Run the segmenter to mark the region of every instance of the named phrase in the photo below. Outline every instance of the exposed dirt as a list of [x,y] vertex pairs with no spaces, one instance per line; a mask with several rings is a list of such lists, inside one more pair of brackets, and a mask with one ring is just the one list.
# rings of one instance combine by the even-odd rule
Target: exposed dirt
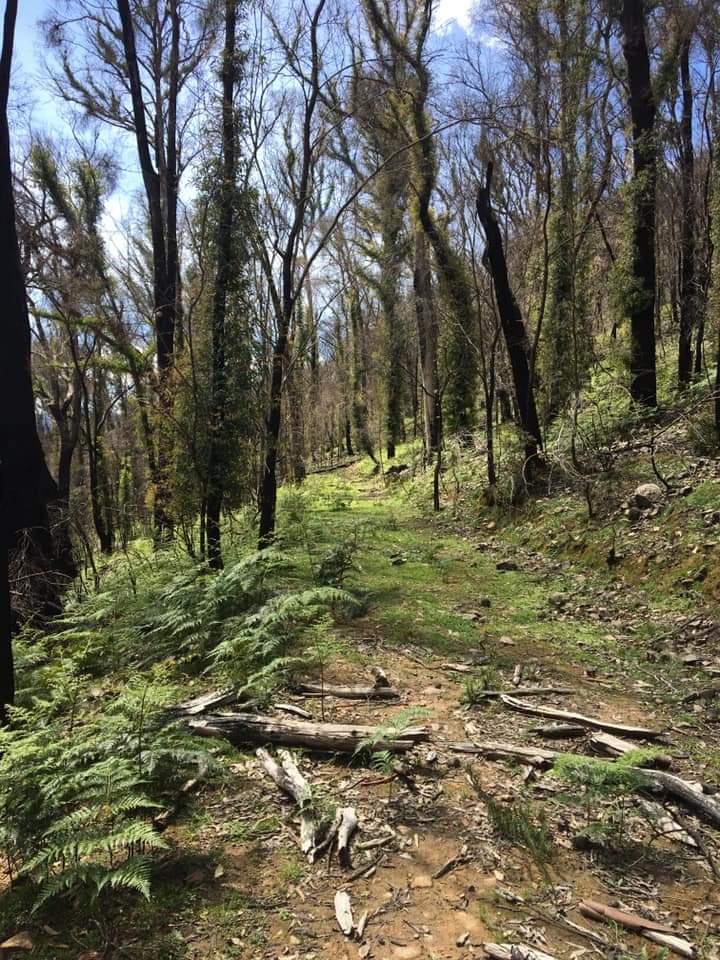
[[[545,721],[511,711],[493,700],[470,708],[459,705],[463,677],[443,666],[459,657],[443,657],[414,646],[387,645],[371,608],[368,616],[344,628],[343,636],[362,662],[336,664],[326,676],[329,683],[369,683],[367,662],[379,664],[402,694],[401,704],[325,700],[327,720],[384,724],[406,707],[427,708],[432,741],[413,750],[408,777],[388,777],[381,771],[336,759],[304,756],[299,766],[311,785],[334,802],[355,807],[361,822],[349,874],[333,859],[307,866],[296,844],[295,808],[283,798],[252,757],[235,765],[236,789],[208,792],[202,800],[213,819],[200,833],[211,845],[221,845],[219,877],[200,870],[182,879],[201,886],[210,900],[238,892],[235,923],[178,926],[189,957],[236,956],[251,958],[462,958],[483,955],[482,943],[515,941],[531,944],[562,960],[587,956],[622,957],[663,956],[651,942],[581,916],[576,907],[583,896],[614,904],[667,924],[696,945],[698,957],[719,957],[720,892],[708,861],[717,859],[717,833],[676,806],[665,804],[704,846],[705,854],[674,840],[654,839],[634,797],[627,799],[623,832],[585,850],[576,850],[577,836],[587,824],[582,796],[567,796],[568,787],[550,772],[451,752],[452,741],[495,740],[584,753],[586,740],[541,741],[530,730]],[[480,574],[468,564],[466,617],[478,623],[478,649],[484,654],[501,651],[503,665],[522,664],[529,678],[520,683],[571,685],[573,694],[531,700],[617,722],[657,727],[670,733],[665,750],[674,755],[673,771],[696,781],[709,776],[687,744],[712,743],[718,727],[703,717],[692,730],[672,722],[677,673],[664,678],[663,655],[677,657],[672,641],[687,629],[702,637],[704,656],[714,664],[717,647],[714,621],[698,612],[694,628],[689,618],[669,617],[670,638],[643,658],[645,674],[630,673],[622,656],[609,655],[606,663],[591,667],[556,648],[516,636],[488,640],[485,627],[492,624],[493,608],[478,608],[476,598],[487,593]],[[648,616],[648,609],[631,590],[615,584],[599,597],[586,577],[575,577],[565,598],[549,598],[548,618],[606,621],[609,629],[632,645],[633,624]],[[555,851],[551,862],[538,864],[525,849],[500,835],[468,779],[468,761],[483,789],[502,805],[522,800],[542,819]],[[507,573],[521,592],[525,583],[554,574],[553,565],[535,553],[511,550],[493,532],[479,549],[499,559],[512,555],[520,570]],[[335,920],[333,902],[336,890],[347,889],[356,921],[367,911],[367,926],[360,941],[343,936]],[[254,824],[261,809],[269,828],[260,836],[234,840],[238,823]],[[462,854],[465,860],[438,879],[432,876],[452,857]],[[300,706],[320,717],[319,701],[287,696]],[[502,680],[511,693],[512,668],[502,668]],[[383,845],[362,851],[363,843],[387,837]],[[397,582],[403,590],[403,565],[397,566]],[[565,919],[587,931],[571,930]],[[605,813],[618,801],[606,800]]]

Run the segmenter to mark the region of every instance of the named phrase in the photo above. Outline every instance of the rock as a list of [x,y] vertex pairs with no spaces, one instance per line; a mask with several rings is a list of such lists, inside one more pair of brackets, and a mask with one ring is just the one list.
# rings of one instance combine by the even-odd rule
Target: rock
[[433,881],[430,875],[419,874],[413,877],[410,886],[415,889],[429,888],[433,886]]
[[0,950],[25,950],[30,951],[34,949],[34,944],[30,935],[27,931],[23,931],[12,936],[0,944]]
[[470,933],[466,931],[457,938],[456,942],[456,946],[461,947],[465,946],[469,939]]
[[519,571],[519,566],[515,561],[511,560],[506,560],[500,561],[496,564],[496,569],[503,572],[510,571]]
[[642,510],[649,509],[654,505],[660,503],[665,498],[662,490],[656,483],[646,483],[638,486],[635,491],[632,498],[636,507]]

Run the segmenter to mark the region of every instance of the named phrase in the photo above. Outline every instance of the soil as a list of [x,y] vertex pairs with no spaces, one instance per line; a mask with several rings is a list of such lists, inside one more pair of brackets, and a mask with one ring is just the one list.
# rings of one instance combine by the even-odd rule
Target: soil
[[[712,872],[718,855],[717,833],[681,808],[663,800],[666,809],[697,838],[704,852],[671,839],[656,839],[635,795],[623,798],[624,828],[595,841],[578,839],[590,823],[619,810],[620,800],[609,798],[590,809],[581,794],[548,770],[454,753],[448,745],[456,741],[497,740],[576,753],[587,752],[586,740],[543,741],[529,731],[545,720],[514,712],[494,700],[467,707],[460,703],[464,677],[444,666],[459,659],[411,645],[399,648],[385,641],[371,604],[367,615],[343,628],[342,636],[356,655],[327,670],[326,681],[344,684],[372,682],[367,664],[380,665],[403,698],[400,703],[324,700],[327,720],[385,725],[404,708],[426,708],[432,737],[406,757],[408,776],[397,776],[340,758],[303,755],[298,766],[314,790],[344,806],[354,806],[360,820],[348,872],[331,857],[309,866],[297,846],[297,809],[274,787],[252,755],[233,765],[236,788],[206,789],[200,800],[213,819],[200,834],[218,853],[220,868],[183,875],[182,882],[199,885],[210,902],[237,893],[235,914],[222,923],[176,925],[188,957],[397,959],[483,957],[483,943],[522,942],[558,958],[663,956],[658,946],[616,927],[584,918],[577,909],[581,898],[592,898],[662,922],[695,945],[698,957],[719,957],[720,889]],[[592,668],[555,647],[516,636],[496,639],[505,663],[524,665],[527,684],[570,686],[574,693],[530,701],[621,723],[653,726],[668,732],[663,750],[673,755],[673,772],[692,780],[706,780],[714,774],[697,759],[699,747],[714,744],[717,726],[701,704],[696,725],[674,723],[675,674],[665,681],[664,657],[678,658],[677,639],[690,630],[708,662],[715,662],[717,627],[707,611],[697,610],[692,619],[668,615],[669,636],[644,658],[645,672],[638,676],[620,655]],[[632,624],[646,616],[636,588],[614,583],[599,597],[592,582],[579,575],[552,615],[565,621],[602,620],[610,630],[632,636]],[[552,841],[552,860],[538,863],[523,844],[502,835],[468,778],[467,763],[484,791],[497,803],[533,819]],[[520,570],[504,574],[522,584],[555,576],[558,567],[540,555],[508,546],[492,532],[482,539],[481,552],[499,560],[512,555]],[[367,913],[367,924],[360,940],[343,936],[334,917],[334,898],[337,890],[348,891],[355,921]],[[467,619],[478,618],[479,650],[484,618],[492,618],[498,602],[490,595],[488,609],[471,600],[465,607]],[[468,564],[464,572],[470,599],[487,595],[481,573]],[[252,829],[261,808],[269,826],[264,833],[237,841],[238,823]],[[320,718],[319,700],[282,695]],[[462,860],[441,877],[433,876],[456,855]],[[378,497],[377,487],[366,481],[364,495]],[[398,587],[403,591],[404,566],[396,569]],[[382,838],[385,843],[362,851],[362,844]],[[509,693],[512,668],[502,674]],[[464,660],[471,666],[478,654],[466,653]]]

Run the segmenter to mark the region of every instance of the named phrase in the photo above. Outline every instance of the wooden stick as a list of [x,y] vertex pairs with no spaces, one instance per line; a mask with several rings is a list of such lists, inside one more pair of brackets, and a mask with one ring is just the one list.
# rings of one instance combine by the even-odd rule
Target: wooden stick
[[327,697],[343,699],[364,700],[386,700],[397,699],[400,695],[398,691],[388,686],[342,686],[329,684],[309,683],[302,683],[294,686],[294,692],[307,697]]
[[533,706],[526,704],[516,697],[503,694],[500,698],[504,704],[512,709],[529,714],[574,723],[591,728],[627,736],[631,738],[648,739],[656,739],[662,734],[658,731],[647,728],[630,726],[606,721],[576,713],[545,706]]
[[[538,686],[534,687],[517,688],[512,691],[512,697],[537,697],[553,695],[569,695],[575,692],[572,688],[548,686]],[[481,696],[485,698],[493,698],[497,699],[506,696],[505,691],[495,690],[486,690],[482,692]]]
[[595,920],[615,923],[669,949],[673,952],[683,957],[692,958],[696,956],[694,945],[679,935],[667,925],[648,920],[635,914],[620,910],[594,900],[584,900],[579,903],[578,908],[582,914]]
[[339,861],[343,869],[349,869],[350,865],[349,844],[351,838],[358,826],[358,820],[355,809],[351,807],[341,809],[341,820],[338,832],[337,852]]
[[483,950],[487,956],[499,960],[556,960],[556,958],[533,947],[523,944],[503,944],[483,943]]

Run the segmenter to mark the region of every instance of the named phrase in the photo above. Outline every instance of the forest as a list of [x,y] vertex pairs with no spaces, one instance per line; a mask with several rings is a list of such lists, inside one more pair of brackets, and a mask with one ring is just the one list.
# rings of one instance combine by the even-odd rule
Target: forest
[[711,0],[58,0],[5,0],[0,73],[0,307],[0,915],[0,959],[139,960],[498,958],[502,960],[720,958],[720,158],[720,6]]

